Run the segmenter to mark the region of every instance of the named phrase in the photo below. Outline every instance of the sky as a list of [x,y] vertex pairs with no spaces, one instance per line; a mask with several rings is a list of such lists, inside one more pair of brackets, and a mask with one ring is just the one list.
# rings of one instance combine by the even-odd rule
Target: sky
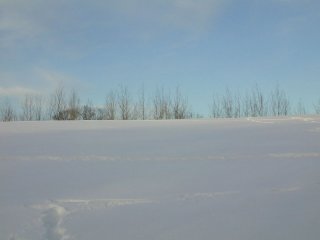
[[284,89],[292,100],[302,99],[310,107],[320,96],[320,30],[320,1],[316,0],[152,0],[12,0],[0,0],[0,97],[20,98],[26,94],[40,94],[48,95],[61,83],[68,89],[76,89],[84,102],[89,98],[96,104],[104,104],[106,93],[122,85],[127,86],[134,96],[143,85],[150,98],[158,86],[173,90],[178,86],[187,97],[195,112],[206,113],[213,94],[223,92],[227,87],[233,90],[242,92],[258,84],[263,91],[268,92],[278,84]]

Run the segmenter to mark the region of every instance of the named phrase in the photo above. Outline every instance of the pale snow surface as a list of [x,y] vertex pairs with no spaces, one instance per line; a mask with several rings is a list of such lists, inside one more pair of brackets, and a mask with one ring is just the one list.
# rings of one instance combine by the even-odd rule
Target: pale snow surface
[[132,121],[13,122],[0,124],[0,240],[86,240],[90,239],[131,240],[209,239],[230,240],[277,240],[299,240],[303,239],[318,240],[320,235],[320,118],[311,116],[291,118],[253,118],[237,120]]

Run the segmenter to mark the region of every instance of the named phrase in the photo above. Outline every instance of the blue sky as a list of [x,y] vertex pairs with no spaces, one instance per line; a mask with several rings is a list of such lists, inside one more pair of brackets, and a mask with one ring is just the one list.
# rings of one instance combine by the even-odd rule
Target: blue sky
[[61,82],[69,89],[75,88],[81,96],[84,103],[89,98],[97,104],[103,104],[105,96],[109,90],[117,88],[120,84],[128,86],[133,96],[143,84],[151,96],[157,86],[173,90],[178,84],[189,99],[194,111],[202,113],[208,112],[208,105],[214,92],[223,92],[226,86],[238,92],[250,88],[256,83],[267,93],[278,83],[288,94],[292,100],[304,99],[307,105],[317,101],[320,96],[320,0],[179,0],[67,0],[0,0],[0,95],[19,98],[27,93],[41,93],[47,95]]

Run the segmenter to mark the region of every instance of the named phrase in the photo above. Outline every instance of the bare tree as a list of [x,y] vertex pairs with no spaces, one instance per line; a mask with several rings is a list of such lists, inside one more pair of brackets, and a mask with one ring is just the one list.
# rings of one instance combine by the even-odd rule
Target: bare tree
[[93,106],[92,102],[89,99],[86,104],[82,107],[81,115],[83,120],[91,120],[95,119],[96,114],[95,109]]
[[117,105],[117,96],[116,92],[112,91],[110,91],[106,97],[106,103],[105,114],[105,118],[108,120],[114,120],[116,119]]
[[158,120],[163,118],[163,116],[161,110],[162,100],[160,92],[158,88],[157,89],[153,99],[153,115],[154,119]]
[[118,97],[118,101],[120,113],[120,116],[122,120],[129,120],[131,116],[131,110],[130,99],[130,95],[127,87],[121,85],[119,90]]
[[314,109],[316,114],[320,114],[320,99],[319,97],[318,103],[314,104]]
[[25,95],[22,105],[22,109],[21,118],[22,121],[30,121],[35,120],[35,104],[34,97],[32,95],[26,94],[28,95]]
[[74,90],[72,90],[70,96],[67,109],[68,116],[68,120],[75,120],[79,119],[81,115],[80,98],[78,96],[77,92]]
[[250,117],[266,116],[268,111],[267,110],[267,106],[266,99],[259,87],[256,85],[251,91],[250,93],[246,92],[242,102],[243,102],[243,115],[246,117],[252,116]]
[[31,95],[27,94],[24,98],[21,107],[21,115],[20,119],[23,121],[31,121],[35,120],[39,121],[42,120],[43,116],[43,111],[42,107],[43,103],[43,99],[42,96],[38,95]]
[[300,98],[299,101],[297,104],[295,113],[299,116],[307,115],[306,114],[306,110],[305,106]]
[[49,106],[49,117],[54,120],[67,120],[68,117],[66,100],[64,87],[61,85],[57,87],[51,97],[51,98]]
[[43,119],[43,104],[44,100],[42,96],[40,95],[38,95],[34,97],[34,114],[35,120],[39,121]]
[[224,117],[228,118],[232,118],[233,116],[234,106],[234,102],[232,94],[228,87],[227,89],[226,87],[225,94],[222,98],[222,109]]
[[176,88],[175,95],[173,99],[173,115],[175,119],[184,119],[188,117],[188,102],[187,98],[182,96],[179,86],[177,87]]
[[236,118],[240,118],[241,116],[242,105],[241,102],[241,97],[239,93],[238,93],[234,95],[233,100],[234,107],[232,108],[234,109],[233,112],[233,117]]
[[139,102],[138,104],[137,102],[133,104],[131,112],[131,119],[134,120],[142,119],[142,117],[139,107]]
[[[145,120],[147,112],[146,111],[146,103],[144,86],[143,84],[142,86],[137,93],[138,97],[136,101],[131,99],[129,95],[128,99],[133,103],[130,103],[129,110],[130,119],[135,120],[142,119],[140,120]],[[125,97],[124,96],[120,97],[120,104],[121,102],[121,97],[124,101]],[[120,111],[122,112],[121,108],[120,106]],[[124,95],[126,95],[125,92]],[[122,102],[125,103],[125,101]]]
[[250,102],[250,108],[251,116],[254,117],[267,115],[266,101],[264,96],[257,84],[252,90]]
[[106,112],[105,108],[98,107],[97,109],[96,107],[96,119],[99,120],[105,120],[106,118]]
[[[26,95],[21,103],[21,112],[19,108],[19,119],[25,121],[46,119],[63,120],[71,120],[82,119],[86,120],[99,119],[99,120],[106,119],[111,120],[120,119],[124,120],[133,119],[145,119],[149,118],[158,119],[181,119],[197,117],[196,113],[191,112],[187,97],[183,95],[179,86],[175,90],[172,95],[168,91],[163,88],[157,88],[148,106],[146,99],[145,92],[143,84],[137,93],[137,98],[131,97],[128,88],[122,85],[115,91],[111,91],[107,94],[105,106],[101,107],[96,107],[89,101],[82,108],[80,104],[80,99],[75,89],[67,97],[64,88],[61,84],[54,91],[48,100],[39,95]],[[249,117],[259,117],[268,115],[279,116],[284,116],[290,114],[291,106],[289,99],[284,90],[280,89],[279,85],[271,92],[269,97],[256,85],[243,95],[237,92],[232,92],[228,87],[221,96],[214,94],[210,105],[210,115],[214,118],[224,117],[228,118]],[[0,104],[0,120],[5,121],[12,121],[18,119],[16,113],[15,109],[8,99]],[[292,113],[299,115],[305,115],[307,112],[301,98],[292,110]],[[314,104],[315,113],[320,114],[320,100]],[[48,107],[48,115],[44,115],[43,107]]]
[[250,112],[252,111],[251,108],[252,103],[250,102],[252,101],[251,96],[247,91],[243,98],[242,102],[243,114],[244,117],[248,117],[251,116],[252,113]]
[[219,118],[222,117],[222,110],[221,101],[218,95],[214,94],[213,93],[212,100],[212,101],[210,105],[209,104],[211,117],[215,118]]
[[171,101],[170,94],[165,94],[164,89],[162,86],[161,91],[158,87],[156,90],[153,100],[153,107],[154,107],[153,111],[153,115],[154,119],[158,120],[161,119],[170,119],[171,117]]
[[140,119],[145,120],[146,118],[146,107],[145,92],[144,85],[142,85],[142,86],[139,93],[138,110],[140,113]]
[[13,121],[16,120],[16,114],[14,109],[9,99],[5,99],[1,106],[0,107],[0,113],[1,121],[5,121],[5,122],[9,121]]
[[275,116],[285,116],[289,114],[290,104],[289,99],[288,99],[284,90],[281,90],[277,84],[275,91],[274,89],[271,94],[271,106],[272,114]]

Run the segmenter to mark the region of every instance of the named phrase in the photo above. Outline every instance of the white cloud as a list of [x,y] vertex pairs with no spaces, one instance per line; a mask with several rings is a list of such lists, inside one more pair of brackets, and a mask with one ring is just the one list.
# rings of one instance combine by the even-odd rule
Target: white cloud
[[302,153],[297,152],[297,153],[290,152],[288,153],[283,153],[269,154],[270,157],[275,158],[287,158],[292,159],[299,158],[297,159],[301,158],[305,159],[306,158],[315,158],[320,157],[320,153],[318,152],[300,152]]
[[22,86],[15,86],[11,87],[0,87],[0,96],[10,96],[19,97],[23,96],[27,94],[39,94],[39,92],[31,88],[27,88]]
[[273,0],[271,1],[277,3],[290,4],[294,4],[292,3],[296,4],[296,3],[300,4],[304,4],[309,3],[315,0]]
[[36,33],[40,31],[38,24],[34,23],[30,18],[21,16],[17,13],[5,13],[1,15],[0,27],[0,31],[6,31],[10,34],[22,37],[33,37]]
[[126,17],[147,20],[146,23],[151,25],[156,28],[160,27],[181,29],[184,30],[202,30],[209,24],[211,24],[212,20],[219,11],[223,4],[226,4],[229,0],[225,1],[219,0],[205,0],[201,1],[193,0],[167,0],[159,1],[137,0],[126,1],[122,1],[112,5],[118,12]]
[[62,86],[68,90],[75,89],[79,91],[82,91],[83,89],[87,89],[91,86],[89,82],[84,82],[77,78],[64,72],[46,68],[36,67],[35,67],[33,71],[33,75],[37,80],[38,84],[37,85],[42,89],[43,93],[47,93],[47,94],[51,93],[54,89],[60,86]]
[[73,77],[69,76],[68,75],[58,71],[52,70],[47,69],[43,68],[36,67],[34,70],[34,74],[36,75],[38,79],[41,79],[42,84],[45,85],[50,88],[54,88],[62,84],[65,85],[71,85],[75,83],[76,81]]
[[90,83],[86,83],[80,80],[75,77],[60,71],[39,67],[34,67],[34,68],[24,72],[25,71],[19,72],[20,71],[9,73],[11,72],[0,72],[0,98],[7,97],[11,99],[19,100],[27,95],[34,95],[49,96],[57,87],[62,86],[68,91],[74,89],[80,92],[89,88],[90,88]]
[[218,11],[222,5],[223,1],[217,0],[210,1],[210,0],[201,1],[189,0],[174,0],[173,3],[173,10],[169,19],[171,21],[178,27],[189,28],[193,30],[198,29],[202,29],[206,27],[211,24]]
[[44,239],[49,240],[64,240],[69,239],[69,237],[66,233],[66,229],[62,227],[63,220],[64,218],[67,214],[66,210],[62,207],[57,205],[49,205],[47,210],[44,211],[42,219],[43,226],[45,230],[44,237]]
[[8,240],[27,240],[27,239],[19,237],[15,234],[12,234],[9,238]]
[[[1,35],[0,44],[0,48],[5,49],[9,47],[13,48],[19,44],[30,45],[34,47],[39,45],[46,49],[58,51],[62,53],[73,51],[72,57],[76,53],[85,51],[84,47],[91,43],[90,47],[97,44],[90,42],[92,31],[99,31],[108,32],[108,28],[116,27],[121,29],[122,24],[132,25],[132,30],[130,34],[134,36],[153,36],[154,33],[163,34],[169,31],[176,30],[191,31],[191,33],[204,30],[213,23],[222,6],[231,1],[229,0],[204,0],[200,1],[192,0],[122,0],[124,1],[113,0],[105,1],[101,0],[83,1],[85,0],[73,1],[51,1],[29,0],[28,1],[16,0],[12,1],[4,0],[0,2],[0,31]],[[74,46],[70,43],[74,35],[79,37]]]
[[34,9],[36,5],[37,1],[22,1],[18,0],[14,1],[9,1],[5,0],[0,2],[0,32],[2,36],[0,40],[0,47],[2,48],[15,47],[18,42],[26,42],[30,40],[33,40],[47,29],[42,25],[43,21],[37,18]]

